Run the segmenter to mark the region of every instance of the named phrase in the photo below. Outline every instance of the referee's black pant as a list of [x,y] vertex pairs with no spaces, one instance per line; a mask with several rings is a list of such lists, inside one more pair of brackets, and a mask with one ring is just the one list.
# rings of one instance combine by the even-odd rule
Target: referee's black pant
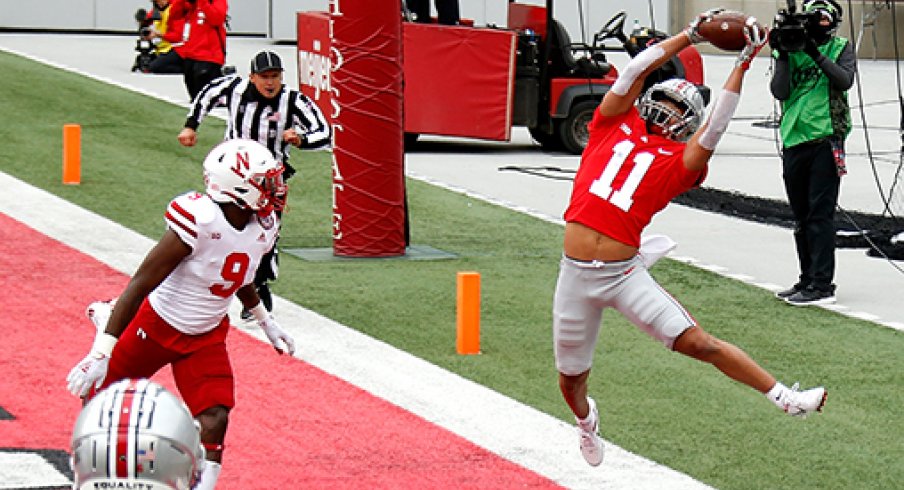
[[800,270],[799,284],[823,291],[834,291],[833,279],[835,268],[835,230],[834,219],[841,180],[833,153],[832,142],[828,139],[813,141],[783,149],[783,178],[787,196],[796,224],[794,235]]

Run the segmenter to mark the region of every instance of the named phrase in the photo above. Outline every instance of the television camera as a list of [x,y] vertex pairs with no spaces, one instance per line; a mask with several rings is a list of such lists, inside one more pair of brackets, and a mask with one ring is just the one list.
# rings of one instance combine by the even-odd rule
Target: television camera
[[135,14],[135,19],[138,24],[138,30],[139,38],[136,42],[135,50],[138,54],[132,67],[132,71],[139,71],[145,73],[150,73],[150,65],[156,57],[155,49],[155,45],[149,37],[151,33],[153,22],[161,20],[161,12],[154,6],[150,13],[145,9],[138,9]]
[[[794,0],[787,0],[787,8],[779,11],[775,17],[773,27],[769,34],[769,44],[772,49],[789,52],[805,50],[808,40],[812,39],[817,44],[824,42],[835,30],[840,22],[842,11],[841,6],[833,0],[807,0],[803,3],[804,11],[798,12]],[[831,19],[828,26],[820,25],[825,12]]]

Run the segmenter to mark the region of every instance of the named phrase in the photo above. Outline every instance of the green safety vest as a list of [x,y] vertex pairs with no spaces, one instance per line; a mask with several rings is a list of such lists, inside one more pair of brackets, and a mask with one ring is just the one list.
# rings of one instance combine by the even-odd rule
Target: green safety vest
[[[850,110],[847,98],[847,92],[833,89],[828,78],[808,54],[802,51],[789,52],[789,62],[791,81],[791,90],[789,98],[781,103],[782,114],[780,131],[784,146],[789,147],[826,137],[834,136],[842,140],[851,132]],[[833,36],[829,41],[818,47],[819,51],[830,60],[835,62],[849,40]]]

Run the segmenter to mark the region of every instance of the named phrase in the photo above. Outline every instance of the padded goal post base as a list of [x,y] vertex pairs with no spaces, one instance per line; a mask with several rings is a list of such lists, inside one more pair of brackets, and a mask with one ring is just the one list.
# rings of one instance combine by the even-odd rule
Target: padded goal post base
[[404,255],[407,242],[407,225],[403,163],[401,24],[398,2],[387,0],[332,0],[329,13],[301,13],[298,17],[298,65],[301,90],[317,102],[331,121],[333,129],[333,198],[332,207],[333,251],[338,256],[361,257],[381,257]]

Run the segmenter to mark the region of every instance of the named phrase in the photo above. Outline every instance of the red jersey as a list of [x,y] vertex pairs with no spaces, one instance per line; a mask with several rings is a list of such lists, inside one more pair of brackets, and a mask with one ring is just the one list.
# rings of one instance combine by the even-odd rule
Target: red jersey
[[564,216],[566,222],[579,222],[624,244],[639,247],[641,233],[655,214],[661,210],[676,196],[700,184],[705,177],[706,171],[689,171],[683,165],[683,154],[686,144],[648,133],[645,121],[640,117],[637,109],[633,106],[627,113],[609,117],[604,116],[597,110],[589,126],[590,137],[574,181],[570,203]]
[[228,0],[211,0],[201,1],[173,0],[170,6],[170,22],[174,25],[182,25],[182,33],[181,38],[184,43],[180,49],[179,54],[187,59],[210,62],[222,65],[225,61],[226,41],[226,30],[225,25],[228,9]]

